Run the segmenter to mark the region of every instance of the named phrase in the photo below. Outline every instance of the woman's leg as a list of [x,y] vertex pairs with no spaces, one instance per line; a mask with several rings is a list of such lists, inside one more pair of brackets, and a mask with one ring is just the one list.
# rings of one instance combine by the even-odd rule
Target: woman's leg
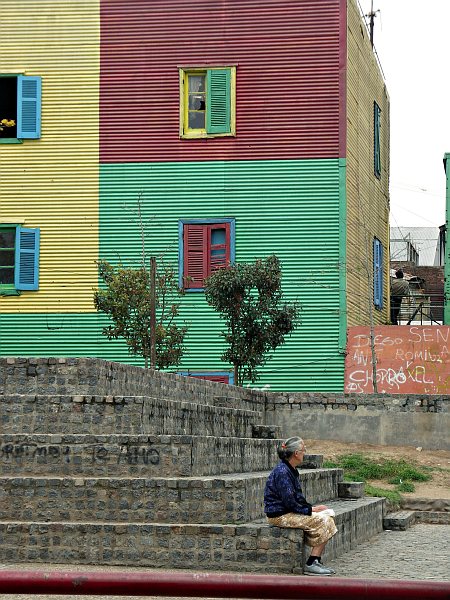
[[315,557],[320,558],[325,548],[326,544],[326,542],[322,544],[311,548],[311,556]]

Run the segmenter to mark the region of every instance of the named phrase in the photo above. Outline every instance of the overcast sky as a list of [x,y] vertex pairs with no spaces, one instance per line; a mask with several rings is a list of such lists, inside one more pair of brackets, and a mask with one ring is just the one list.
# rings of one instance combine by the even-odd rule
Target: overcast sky
[[[450,23],[450,0],[373,0],[374,10],[380,10],[375,19],[374,42],[385,77],[391,105],[391,169],[390,178],[391,226],[438,226],[445,223],[445,175],[442,162],[444,153],[450,151],[450,72],[449,49]],[[362,9],[365,14],[369,13],[372,0],[359,0]]]

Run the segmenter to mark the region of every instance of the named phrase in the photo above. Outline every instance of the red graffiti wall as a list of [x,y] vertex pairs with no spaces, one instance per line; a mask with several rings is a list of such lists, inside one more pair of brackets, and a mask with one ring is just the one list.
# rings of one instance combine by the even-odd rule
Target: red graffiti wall
[[[374,344],[376,356],[376,376],[378,392],[393,394],[450,394],[450,326],[380,326],[374,328]],[[369,327],[353,327],[348,329],[347,351],[345,371],[345,393],[374,393],[372,355]]]

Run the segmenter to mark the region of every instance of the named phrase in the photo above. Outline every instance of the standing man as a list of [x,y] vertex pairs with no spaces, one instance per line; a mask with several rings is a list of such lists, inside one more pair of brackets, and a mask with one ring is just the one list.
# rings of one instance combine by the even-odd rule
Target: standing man
[[404,278],[404,274],[402,270],[398,269],[395,273],[396,278],[392,280],[391,284],[390,295],[390,316],[391,324],[398,325],[398,318],[403,297],[409,295],[409,283]]

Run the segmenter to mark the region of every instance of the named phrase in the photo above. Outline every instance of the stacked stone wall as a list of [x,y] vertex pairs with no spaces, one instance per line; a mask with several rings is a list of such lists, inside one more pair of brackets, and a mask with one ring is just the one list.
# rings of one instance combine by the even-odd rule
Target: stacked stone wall
[[[304,556],[303,531],[268,527],[263,511],[263,491],[267,475],[277,461],[277,427],[265,421],[266,404],[271,418],[293,404],[274,401],[281,396],[91,359],[39,359],[12,358],[0,360],[0,558],[1,562],[45,562],[83,564],[103,564],[281,573],[302,573]],[[305,493],[312,503],[327,503],[335,509],[339,531],[327,549],[327,558],[335,556],[381,530],[382,499],[340,495],[342,470],[322,468],[322,456],[306,454],[301,476]],[[302,424],[294,423],[295,434]]]
[[266,401],[266,420],[277,425],[286,437],[292,435],[302,435],[306,438],[325,439],[374,444],[399,446],[403,445],[435,449],[450,449],[450,442],[448,434],[450,427],[450,395],[428,396],[430,395],[346,394],[268,394]]
[[0,361],[0,394],[70,395],[101,396],[143,396],[218,406],[239,407],[258,411],[258,405],[264,404],[263,395],[251,390],[209,381],[149,370],[134,366],[91,358],[54,358],[2,357]]
[[254,428],[263,419],[261,410],[257,411],[199,404],[138,396],[90,396],[76,395],[72,396],[50,395],[7,395],[0,395],[2,431],[10,433],[81,433],[100,434],[138,434],[169,433],[175,435],[197,435],[221,437],[237,436],[245,438],[252,437]]
[[174,477],[207,476],[231,473],[246,473],[254,471],[268,471],[273,467],[275,460],[275,442],[271,440],[244,438],[224,438],[192,436],[174,436],[164,435],[154,436],[50,435],[43,434],[21,435],[1,434],[0,439],[0,472],[6,475],[13,475],[19,471],[22,475],[38,475],[51,474],[117,477],[123,476]]

